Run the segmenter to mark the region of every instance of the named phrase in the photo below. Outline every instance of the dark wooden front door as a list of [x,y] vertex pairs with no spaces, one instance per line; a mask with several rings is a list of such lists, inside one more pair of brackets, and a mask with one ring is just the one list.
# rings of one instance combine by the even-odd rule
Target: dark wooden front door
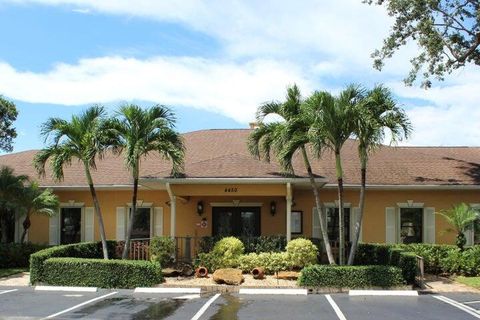
[[226,236],[249,237],[255,237],[261,235],[260,221],[261,207],[213,207],[212,224],[213,224],[212,235],[215,236]]

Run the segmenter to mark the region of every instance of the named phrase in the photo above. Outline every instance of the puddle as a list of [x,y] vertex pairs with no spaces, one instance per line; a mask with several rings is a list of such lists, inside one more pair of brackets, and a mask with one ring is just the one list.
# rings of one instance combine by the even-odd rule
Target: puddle
[[178,308],[182,306],[185,300],[166,300],[152,305],[146,309],[134,315],[133,315],[131,319],[162,319],[173,314]]
[[224,319],[233,320],[238,320],[238,312],[242,306],[243,302],[241,302],[239,298],[231,295],[222,295],[222,296],[226,301],[226,303],[220,306],[218,310],[210,319],[211,320],[226,320]]
[[69,315],[70,318],[83,318],[88,319],[99,318],[103,318],[106,316],[111,319],[162,319],[173,314],[178,308],[182,306],[185,300],[172,300],[142,299],[123,297],[118,297],[114,298],[106,299],[94,304],[86,307]]

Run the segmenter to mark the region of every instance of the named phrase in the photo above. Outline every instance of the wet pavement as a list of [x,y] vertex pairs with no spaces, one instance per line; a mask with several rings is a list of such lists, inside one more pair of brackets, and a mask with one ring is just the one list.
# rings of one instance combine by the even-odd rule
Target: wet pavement
[[208,319],[217,320],[226,319],[230,320],[239,319],[349,319],[400,319],[404,320],[431,319],[480,319],[480,295],[469,293],[452,293],[441,295],[422,295],[415,297],[350,296],[346,294],[324,294],[301,296],[220,294],[195,295],[144,293],[135,293],[131,290],[100,290],[94,293],[78,292],[64,292],[36,291],[30,287],[1,287],[0,292],[0,319],[146,319]]

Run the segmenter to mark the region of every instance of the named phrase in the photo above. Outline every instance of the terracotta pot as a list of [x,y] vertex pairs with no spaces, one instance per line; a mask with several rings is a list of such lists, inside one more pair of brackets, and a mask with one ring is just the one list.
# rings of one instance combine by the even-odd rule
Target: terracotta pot
[[208,269],[206,267],[200,266],[202,267],[198,267],[195,272],[195,276],[198,278],[202,278],[207,276],[208,274]]
[[253,269],[251,273],[252,273],[254,279],[263,279],[264,277],[264,268],[260,267],[257,267]]

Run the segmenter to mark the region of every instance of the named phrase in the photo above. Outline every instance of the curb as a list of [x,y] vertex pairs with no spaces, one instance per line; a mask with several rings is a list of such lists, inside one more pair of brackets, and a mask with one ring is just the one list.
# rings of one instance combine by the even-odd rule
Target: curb
[[172,293],[193,294],[200,294],[201,292],[201,288],[173,287],[151,288],[145,287],[138,287],[140,288],[135,288],[134,293]]
[[35,286],[35,291],[59,291],[80,292],[97,292],[99,288],[95,287],[80,287],[60,286]]
[[239,294],[244,294],[259,295],[263,294],[276,295],[307,295],[309,290],[305,289],[262,289],[244,288],[240,288],[239,290]]
[[413,290],[349,290],[349,296],[418,296],[418,292]]

